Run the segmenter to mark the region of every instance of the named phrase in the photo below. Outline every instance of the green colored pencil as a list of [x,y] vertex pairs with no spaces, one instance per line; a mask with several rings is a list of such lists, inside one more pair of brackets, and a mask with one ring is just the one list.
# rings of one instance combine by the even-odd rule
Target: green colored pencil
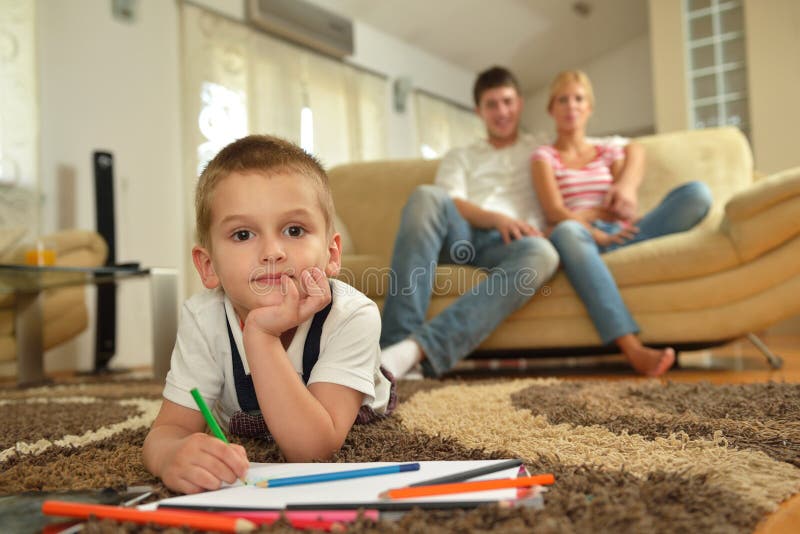
[[[201,395],[197,388],[192,388],[191,393],[202,414],[213,434],[224,443],[229,444],[229,442]],[[248,483],[247,479],[243,477],[238,479],[244,484],[247,485]]]
[[190,391],[193,397],[208,425],[214,435],[225,443],[230,443],[212,414],[197,388],[194,388]]

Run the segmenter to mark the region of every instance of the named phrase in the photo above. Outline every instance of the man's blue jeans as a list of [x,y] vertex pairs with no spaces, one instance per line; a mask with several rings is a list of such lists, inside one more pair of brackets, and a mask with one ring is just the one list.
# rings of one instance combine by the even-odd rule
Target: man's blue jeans
[[[703,219],[711,206],[712,198],[708,187],[701,182],[689,182],[672,190],[659,205],[642,218],[636,225],[640,230],[633,238],[621,244],[613,244],[606,247],[599,247],[585,227],[575,220],[565,220],[557,225],[550,237],[561,258],[561,263],[569,280],[586,307],[603,343],[607,344],[624,335],[639,332],[639,328],[626,307],[611,273],[600,256],[606,252],[668,234],[689,230]],[[619,224],[596,221],[594,226],[608,233],[616,233],[619,229]]]
[[[436,186],[425,185],[416,189],[405,206],[394,248],[390,287],[384,306],[381,346],[386,347],[410,337],[420,345],[427,357],[422,363],[425,375],[436,376],[448,370],[477,347],[505,318],[528,301],[539,287],[553,275],[558,265],[558,257],[551,243],[542,237],[526,237],[504,244],[498,231],[473,228],[460,214],[446,191]],[[429,322],[425,321],[434,285],[436,268],[438,263],[476,266],[488,270],[488,278],[471,287],[469,281],[465,285],[465,292],[451,305]]]

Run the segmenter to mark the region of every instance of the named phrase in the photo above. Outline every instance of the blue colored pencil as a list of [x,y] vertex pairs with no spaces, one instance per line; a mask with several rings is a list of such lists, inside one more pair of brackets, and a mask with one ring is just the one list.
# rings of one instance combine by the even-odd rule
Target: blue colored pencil
[[277,478],[259,481],[253,484],[264,488],[315,483],[348,479],[404,472],[415,471],[420,469],[420,463],[395,464],[394,465],[350,470],[326,473]]

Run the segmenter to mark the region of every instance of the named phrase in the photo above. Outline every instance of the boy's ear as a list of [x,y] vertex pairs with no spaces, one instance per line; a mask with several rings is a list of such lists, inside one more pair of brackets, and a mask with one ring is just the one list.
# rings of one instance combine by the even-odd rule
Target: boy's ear
[[338,275],[341,267],[341,237],[339,233],[335,233],[332,237],[329,246],[329,259],[325,269],[325,272],[328,277],[332,277]]
[[209,252],[204,248],[196,245],[192,250],[192,256],[193,262],[204,286],[209,289],[213,289],[219,286],[220,282],[218,277],[215,272]]

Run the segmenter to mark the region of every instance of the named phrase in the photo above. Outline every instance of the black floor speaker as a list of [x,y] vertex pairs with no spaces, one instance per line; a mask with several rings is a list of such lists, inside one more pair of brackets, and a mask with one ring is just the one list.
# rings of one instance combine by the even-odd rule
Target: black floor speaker
[[[115,229],[114,191],[113,180],[113,156],[110,152],[96,151],[93,154],[93,163],[95,186],[96,214],[96,225],[98,233],[104,238],[108,246],[108,254],[107,265],[114,265],[116,261]],[[97,284],[96,331],[95,356],[94,368],[96,372],[106,371],[116,349],[116,283],[111,283]]]

